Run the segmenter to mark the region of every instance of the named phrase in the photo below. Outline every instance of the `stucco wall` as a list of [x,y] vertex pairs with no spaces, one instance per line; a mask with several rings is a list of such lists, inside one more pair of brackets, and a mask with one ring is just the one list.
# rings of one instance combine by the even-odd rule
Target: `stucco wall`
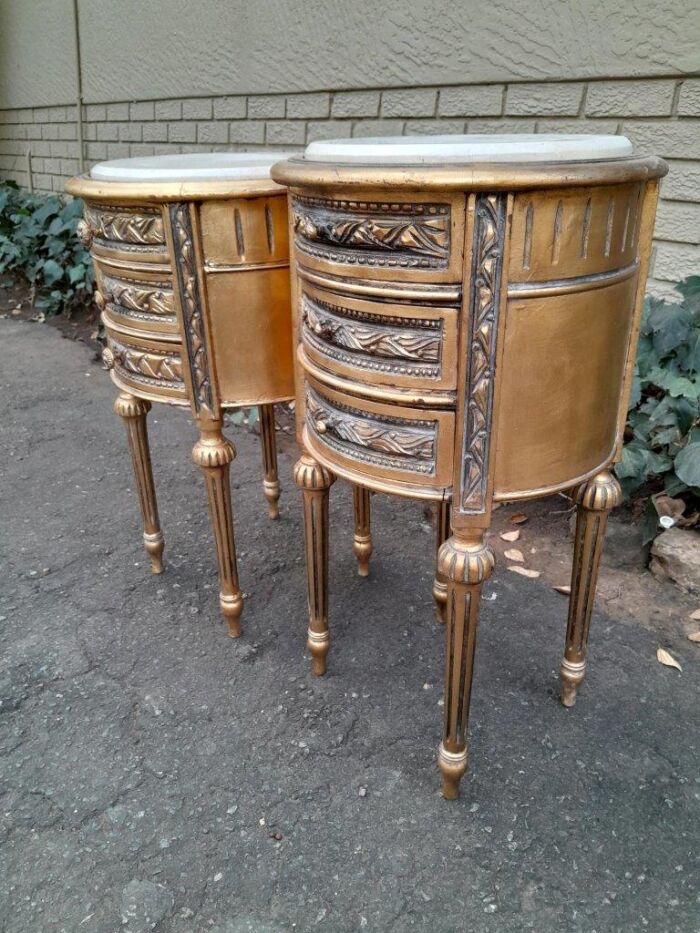
[[[488,4],[471,0],[394,0],[391,4],[365,0],[266,0],[254,4],[241,0],[79,0],[85,164],[109,158],[197,149],[249,149],[263,146],[300,147],[314,139],[342,136],[478,132],[607,132],[627,134],[641,151],[667,157],[672,170],[663,185],[652,270],[651,290],[666,293],[677,279],[700,271],[700,78],[700,8],[695,0],[579,0],[496,0]],[[0,176],[28,184],[27,151],[32,153],[32,179],[37,190],[61,190],[67,178],[78,171],[77,92],[73,0],[0,0]]]
[[29,106],[65,104],[76,99],[77,89],[75,54],[76,50],[72,0],[0,0],[0,108],[16,108]]
[[[282,93],[297,91],[586,78],[679,75],[700,70],[700,10],[696,0],[497,0],[487,3],[480,0],[280,0],[117,0],[79,0],[84,101],[88,102],[227,94]],[[8,63],[0,83],[0,108],[66,103],[72,99],[72,0],[0,0],[0,33]]]

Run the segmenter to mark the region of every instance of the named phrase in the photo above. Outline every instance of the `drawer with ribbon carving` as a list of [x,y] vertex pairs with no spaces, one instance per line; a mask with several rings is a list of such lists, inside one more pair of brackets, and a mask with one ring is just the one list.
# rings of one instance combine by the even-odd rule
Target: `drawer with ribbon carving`
[[121,388],[134,392],[143,397],[187,404],[187,393],[183,375],[182,347],[179,343],[155,340],[114,328],[106,318],[107,346],[103,353],[105,367],[111,370],[114,380]]
[[113,264],[106,260],[95,260],[95,267],[98,290],[94,298],[107,323],[112,322],[115,326],[133,329],[166,339],[170,337],[179,340],[179,327],[176,314],[172,275],[168,272],[158,273],[144,271],[135,265],[131,268]]
[[292,223],[298,260],[301,265],[339,276],[360,276],[370,279],[434,282],[461,282],[465,203],[464,197],[444,194],[437,198],[422,195],[396,201],[378,201],[358,194],[357,198],[333,198],[332,193],[319,196],[294,194],[291,199]]
[[89,248],[96,259],[103,257],[129,265],[136,263],[158,271],[165,271],[168,266],[168,253],[164,220],[161,205],[140,204],[136,207],[107,205],[87,202],[85,206],[84,218],[79,224],[78,233],[83,243]]
[[430,398],[430,404],[455,406],[457,379],[457,340],[458,312],[456,308],[388,302],[356,298],[314,287],[301,279],[300,287],[301,341],[308,368],[323,370],[322,378],[335,375],[334,385],[385,400],[414,402]]
[[452,471],[452,441],[454,430],[454,412],[431,409],[409,408],[393,404],[383,404],[336,391],[307,376],[305,383],[305,441],[312,450],[317,449],[335,472],[350,479],[365,475],[374,476],[381,487],[387,491],[411,491],[411,495],[421,496],[421,489],[428,497],[435,488],[450,486]]

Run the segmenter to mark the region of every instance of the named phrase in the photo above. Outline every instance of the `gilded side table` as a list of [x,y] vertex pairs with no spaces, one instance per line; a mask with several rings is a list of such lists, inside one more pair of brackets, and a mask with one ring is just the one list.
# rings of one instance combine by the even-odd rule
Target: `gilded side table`
[[114,408],[126,423],[144,529],[144,540],[154,574],[161,572],[164,542],[158,515],[145,419],[153,401],[191,407],[200,432],[192,456],[203,471],[218,558],[221,609],[231,636],[239,635],[243,602],[238,577],[228,474],[236,449],[222,434],[224,411],[242,406],[259,406],[265,495],[271,518],[277,517],[279,492],[273,404],[293,398],[292,340],[289,295],[286,191],[270,179],[269,167],[280,155],[225,153],[118,160],[94,166],[90,174],[70,180],[67,191],[86,200],[82,236],[91,251],[98,287],[96,298],[108,338],[103,358],[119,391]]
[[377,491],[434,501],[439,505],[438,537],[448,537],[439,549],[434,593],[447,621],[444,726],[438,757],[445,798],[455,798],[468,761],[466,736],[480,592],[495,563],[486,536],[494,502],[527,498],[573,488],[578,510],[569,616],[561,674],[563,703],[571,707],[585,672],[587,641],[606,516],[619,499],[619,485],[610,471],[620,453],[650,251],[659,180],[667,168],[658,158],[637,158],[623,137],[491,136],[338,141],[311,143],[304,156],[273,167],[272,178],[289,186],[293,300],[295,319],[297,429],[303,451],[295,475],[303,493],[306,529],[310,618],[308,642],[316,674],[324,673],[330,641],[327,619],[328,491],[336,475]]

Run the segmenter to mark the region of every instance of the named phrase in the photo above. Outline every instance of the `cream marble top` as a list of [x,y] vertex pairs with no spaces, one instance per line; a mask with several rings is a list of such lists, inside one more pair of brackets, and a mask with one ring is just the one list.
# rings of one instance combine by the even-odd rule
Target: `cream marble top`
[[626,137],[613,135],[541,134],[474,134],[468,135],[385,137],[329,140],[313,142],[306,147],[304,160],[342,164],[400,164],[404,165],[530,162],[560,162],[593,161],[624,158],[633,155],[633,146]]
[[291,153],[269,151],[245,153],[200,153],[165,155],[112,160],[94,165],[90,171],[90,177],[97,180],[120,182],[186,182],[200,180],[251,180],[269,178],[271,166],[282,159],[291,158]]

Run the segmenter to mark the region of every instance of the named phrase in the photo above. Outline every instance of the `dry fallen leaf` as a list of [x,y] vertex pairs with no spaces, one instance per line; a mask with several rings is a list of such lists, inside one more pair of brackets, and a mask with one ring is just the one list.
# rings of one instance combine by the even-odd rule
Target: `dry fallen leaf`
[[571,585],[561,585],[559,586],[554,586],[555,591],[559,592],[561,594],[566,595],[570,595],[571,591]]
[[689,616],[691,620],[700,621],[700,608],[692,612]]
[[659,647],[656,653],[657,660],[662,664],[666,666],[675,668],[679,671],[683,671],[679,663],[672,655],[663,648]]
[[524,557],[521,551],[513,548],[514,549],[509,549],[504,552],[504,556],[509,560],[524,563]]
[[528,521],[528,516],[523,513],[517,513],[511,516],[510,521],[514,524],[522,524]]
[[513,542],[518,540],[521,534],[520,528],[516,530],[505,532],[500,535],[501,539],[509,542]]
[[540,576],[540,572],[535,570],[530,569],[517,565],[509,565],[508,569],[521,575],[531,578],[535,578]]
[[693,642],[700,643],[700,631],[696,632],[694,632],[687,635],[688,640],[692,641]]

